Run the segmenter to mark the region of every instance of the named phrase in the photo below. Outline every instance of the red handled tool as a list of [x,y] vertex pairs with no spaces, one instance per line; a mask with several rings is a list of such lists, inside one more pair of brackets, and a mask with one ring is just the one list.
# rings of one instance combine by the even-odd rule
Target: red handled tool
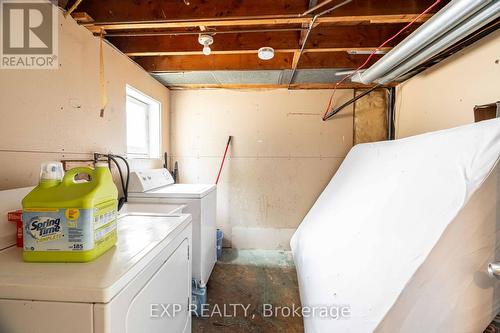
[[232,136],[229,136],[226,146],[224,154],[220,167],[215,184],[218,184],[219,179],[221,174],[226,157],[228,149],[230,145],[232,138]]

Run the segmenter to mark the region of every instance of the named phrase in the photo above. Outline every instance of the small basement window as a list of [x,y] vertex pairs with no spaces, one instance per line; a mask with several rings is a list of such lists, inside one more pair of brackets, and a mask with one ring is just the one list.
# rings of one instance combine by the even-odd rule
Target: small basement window
[[129,158],[160,158],[160,144],[161,140],[160,131],[160,123],[161,103],[146,95],[128,85],[126,87],[126,96],[127,150],[127,154]]

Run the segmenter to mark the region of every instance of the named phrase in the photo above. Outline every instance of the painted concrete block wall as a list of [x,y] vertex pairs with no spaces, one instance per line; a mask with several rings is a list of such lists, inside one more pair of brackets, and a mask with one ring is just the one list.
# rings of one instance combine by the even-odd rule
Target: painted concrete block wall
[[397,87],[396,114],[396,134],[399,138],[437,130],[449,128],[474,122],[474,106],[500,101],[500,31],[496,31],[488,36],[433,67],[423,72]]
[[[104,58],[107,94],[109,102],[103,118],[99,117],[100,104],[99,83],[99,39],[94,37],[88,30],[77,25],[72,18],[65,19],[61,13],[59,19],[59,70],[0,70],[0,170],[0,189],[6,189],[34,185],[39,177],[39,166],[42,161],[52,160],[89,158],[93,151],[125,153],[126,146],[125,85],[129,84],[162,103],[163,110],[162,127],[169,129],[169,91],[124,55],[109,45],[104,43]],[[161,162],[153,160],[135,160],[132,166],[139,167],[161,166]],[[163,137],[163,147],[169,148],[168,130]]]
[[[293,91],[281,90],[245,91],[206,90],[191,90],[187,91],[171,91],[171,136],[173,160],[179,163],[180,181],[188,183],[214,183],[228,136],[232,134],[233,140],[218,188],[218,201],[217,222],[225,234],[225,246],[232,246],[237,248],[288,249],[291,235],[333,175],[352,146],[353,128],[352,106],[339,114],[334,120],[324,122],[320,120],[332,91],[324,90]],[[337,105],[353,97],[353,90],[339,90],[337,95]]]

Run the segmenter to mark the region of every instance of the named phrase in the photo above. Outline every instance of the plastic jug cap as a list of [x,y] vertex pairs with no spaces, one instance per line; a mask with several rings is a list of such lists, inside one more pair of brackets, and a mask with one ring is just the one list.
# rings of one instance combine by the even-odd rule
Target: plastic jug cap
[[58,162],[46,162],[41,165],[40,181],[47,180],[55,180],[60,181],[62,180],[64,176],[64,172],[63,168],[62,163]]

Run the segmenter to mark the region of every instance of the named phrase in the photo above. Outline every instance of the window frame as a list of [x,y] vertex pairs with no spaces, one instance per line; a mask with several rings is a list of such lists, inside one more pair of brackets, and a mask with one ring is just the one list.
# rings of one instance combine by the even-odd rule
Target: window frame
[[[145,94],[139,90],[127,84],[125,94],[125,103],[126,143],[126,154],[129,159],[160,159],[161,155],[162,141],[161,124],[162,104],[155,99]],[[128,113],[127,106],[129,102],[129,98],[139,105],[143,103],[146,107],[147,116],[147,151],[143,152],[135,151],[129,147],[128,140],[128,134],[129,130],[128,121]]]

